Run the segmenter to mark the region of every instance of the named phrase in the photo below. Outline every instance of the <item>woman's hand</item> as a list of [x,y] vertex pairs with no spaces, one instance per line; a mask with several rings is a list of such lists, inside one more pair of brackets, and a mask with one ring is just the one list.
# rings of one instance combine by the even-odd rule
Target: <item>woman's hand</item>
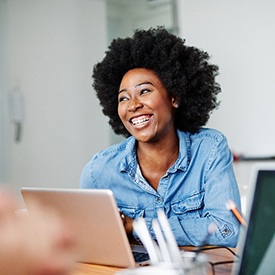
[[133,221],[135,220],[125,215],[121,212],[120,213],[120,214],[125,230],[128,237],[131,236],[132,236],[133,230]]

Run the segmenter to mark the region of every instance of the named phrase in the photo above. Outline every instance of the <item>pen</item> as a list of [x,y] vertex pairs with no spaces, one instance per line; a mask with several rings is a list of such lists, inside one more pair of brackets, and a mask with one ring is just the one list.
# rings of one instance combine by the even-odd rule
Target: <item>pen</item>
[[232,212],[236,218],[240,223],[241,224],[245,226],[246,226],[246,222],[243,217],[239,210],[237,208],[235,204],[232,200],[229,200],[226,204],[226,206],[228,210],[232,211]]
[[157,264],[159,261],[159,257],[160,253],[158,248],[156,244],[151,237],[151,236],[147,228],[145,220],[141,217],[136,220],[134,220],[133,225],[134,229],[138,235],[141,241],[146,249],[148,253],[152,264]]
[[157,239],[164,262],[171,262],[172,260],[170,256],[170,253],[163,235],[161,231],[161,229],[157,220],[153,220],[152,222],[152,226]]
[[162,210],[159,210],[157,214],[158,216],[159,223],[162,229],[167,242],[167,244],[169,248],[171,257],[173,262],[181,263],[182,261],[182,257],[181,255],[175,239],[172,231],[167,218],[165,214]]

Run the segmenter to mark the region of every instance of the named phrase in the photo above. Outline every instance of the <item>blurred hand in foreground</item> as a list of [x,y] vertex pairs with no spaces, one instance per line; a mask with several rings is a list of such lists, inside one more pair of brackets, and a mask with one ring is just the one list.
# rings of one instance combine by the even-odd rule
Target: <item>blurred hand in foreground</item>
[[65,225],[55,212],[44,208],[34,201],[31,213],[24,211],[18,211],[18,201],[7,191],[0,188],[0,274],[41,275],[53,275],[68,274],[74,264],[73,239]]

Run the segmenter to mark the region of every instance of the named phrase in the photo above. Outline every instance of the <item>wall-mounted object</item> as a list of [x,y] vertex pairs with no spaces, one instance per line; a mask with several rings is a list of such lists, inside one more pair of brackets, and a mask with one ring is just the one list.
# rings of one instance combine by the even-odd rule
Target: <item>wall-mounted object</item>
[[22,137],[23,114],[23,108],[24,110],[23,101],[23,96],[21,90],[17,87],[15,88],[13,88],[10,93],[10,112],[11,120],[15,127],[15,142],[20,142],[20,141]]

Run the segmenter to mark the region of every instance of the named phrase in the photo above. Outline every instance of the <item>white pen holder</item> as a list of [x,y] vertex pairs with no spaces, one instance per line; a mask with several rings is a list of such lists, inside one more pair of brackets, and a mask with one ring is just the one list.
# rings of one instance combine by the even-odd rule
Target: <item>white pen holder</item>
[[161,275],[207,275],[207,269],[208,259],[206,255],[204,254],[193,252],[182,252],[182,263],[168,262],[159,262],[158,264],[122,270],[115,273],[117,275],[150,275],[154,274]]

